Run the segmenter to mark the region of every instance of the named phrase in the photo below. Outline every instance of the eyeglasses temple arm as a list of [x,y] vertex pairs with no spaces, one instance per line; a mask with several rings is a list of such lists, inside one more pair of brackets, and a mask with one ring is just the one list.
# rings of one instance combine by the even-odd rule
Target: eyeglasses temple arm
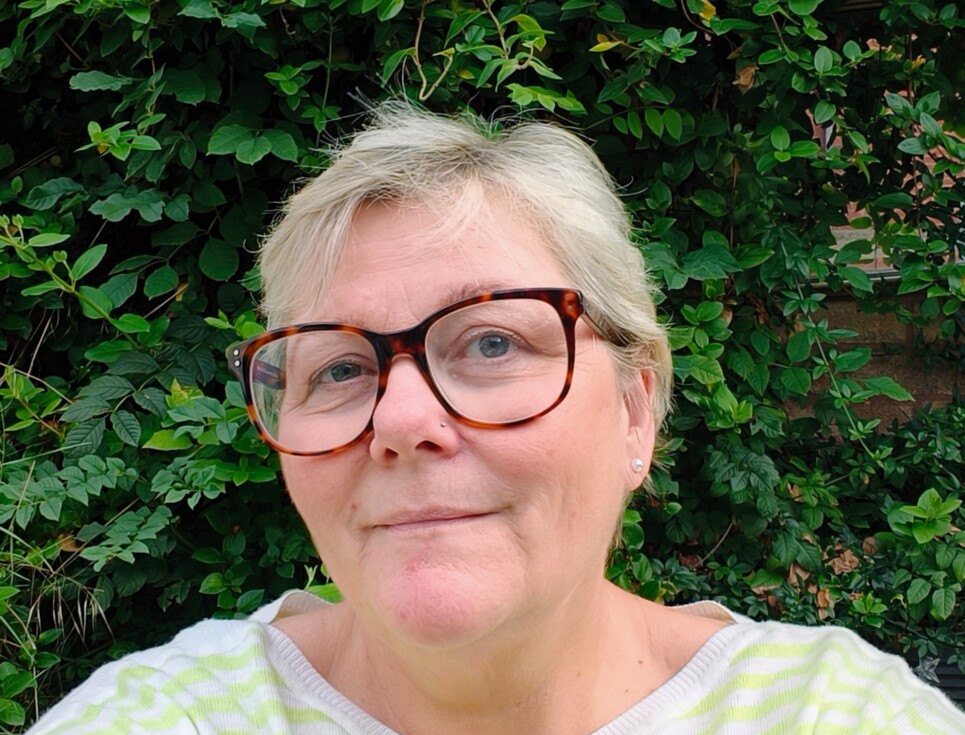
[[597,334],[604,339],[619,347],[628,347],[634,342],[626,333],[612,325],[607,318],[592,306],[584,302],[584,317]]

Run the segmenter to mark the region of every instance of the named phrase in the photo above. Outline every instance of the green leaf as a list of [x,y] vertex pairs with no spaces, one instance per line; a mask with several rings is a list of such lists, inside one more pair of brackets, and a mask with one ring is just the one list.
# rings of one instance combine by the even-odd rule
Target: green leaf
[[874,206],[884,210],[899,209],[906,209],[912,207],[914,203],[913,199],[910,195],[903,192],[896,192],[883,195],[877,198],[873,202]]
[[864,270],[853,266],[847,266],[839,268],[839,273],[843,279],[857,291],[865,293],[872,293],[874,289],[872,281]]
[[71,235],[62,233],[40,233],[29,238],[27,243],[29,247],[35,248],[40,247],[48,247],[62,243],[70,239]]
[[804,368],[796,367],[791,367],[781,371],[780,376],[780,380],[786,389],[793,394],[804,396],[809,392],[812,382],[810,375]]
[[269,129],[262,132],[262,138],[270,144],[271,154],[280,159],[295,162],[298,160],[298,148],[293,137],[287,132],[277,129]]
[[798,363],[803,361],[810,356],[812,342],[810,332],[805,330],[792,333],[787,342],[786,352],[791,363]]
[[728,273],[739,271],[740,265],[728,249],[720,245],[708,245],[687,254],[682,260],[681,269],[687,276],[696,280],[708,280],[726,277]]
[[222,25],[227,28],[235,28],[241,31],[252,31],[256,29],[265,27],[265,22],[260,16],[252,13],[244,12],[234,12],[226,15],[222,19]]
[[42,283],[22,289],[19,293],[23,296],[38,296],[48,292],[61,289],[61,285],[55,281],[47,281]]
[[204,100],[206,96],[206,87],[200,75],[193,70],[173,69],[165,69],[163,77],[164,89],[175,96],[178,101],[184,104],[194,105]]
[[835,105],[825,100],[819,100],[815,105],[813,113],[815,123],[821,125],[832,119],[836,113],[837,109]]
[[822,0],[789,0],[788,6],[791,12],[799,16],[810,16],[818,6]]
[[758,57],[758,62],[761,66],[781,62],[785,60],[786,56],[785,52],[781,49],[771,49],[764,52]]
[[380,21],[385,22],[395,17],[404,7],[404,0],[382,0],[377,11],[377,15]]
[[711,189],[698,189],[693,196],[693,203],[714,217],[722,217],[726,216],[728,209],[727,199],[719,192]]
[[763,332],[755,330],[750,336],[751,343],[755,350],[760,355],[766,357],[771,352],[772,342],[769,336]]
[[167,411],[167,405],[164,393],[160,389],[149,387],[135,392],[132,396],[135,402],[142,408],[157,416],[164,416]]
[[90,212],[94,214],[99,215],[111,222],[117,222],[121,220],[129,214],[134,209],[134,205],[128,198],[121,194],[114,194],[105,199],[95,202],[90,208]]
[[98,90],[117,91],[121,89],[132,81],[132,78],[121,76],[114,76],[98,71],[88,71],[74,74],[69,81],[70,88],[82,91],[94,91]]
[[942,126],[934,117],[926,112],[920,112],[920,123],[927,134],[938,140],[942,139],[944,132]]
[[952,562],[952,569],[956,579],[959,582],[965,582],[965,552],[961,551],[957,551]]
[[125,397],[134,391],[134,386],[126,379],[117,375],[104,375],[97,378],[88,385],[81,389],[80,395],[103,399],[109,401]]
[[865,365],[871,360],[872,352],[870,348],[856,348],[838,355],[833,358],[834,369],[838,372],[851,372],[859,369]]
[[696,380],[704,385],[708,386],[724,381],[723,372],[719,362],[715,359],[701,355],[695,355],[690,358],[691,376]]
[[669,137],[675,140],[679,140],[682,135],[682,118],[679,112],[673,109],[666,109],[663,114],[663,121],[665,129]]
[[244,140],[239,143],[235,152],[237,159],[243,163],[250,165],[259,161],[271,152],[271,144],[265,137],[256,137]]
[[658,137],[662,135],[664,128],[664,120],[660,111],[652,107],[647,107],[644,112],[644,119],[649,129]]
[[222,564],[224,560],[222,553],[213,547],[205,547],[195,551],[190,558],[208,565],[217,564]]
[[105,419],[101,418],[74,426],[66,435],[61,446],[61,450],[66,458],[78,458],[93,454],[101,444],[105,431]]
[[824,74],[830,71],[834,65],[834,57],[832,51],[826,47],[822,46],[815,52],[814,60],[815,70],[820,74]]
[[136,416],[131,412],[124,410],[118,410],[111,415],[111,425],[113,429],[122,442],[135,447],[139,445],[141,426]]
[[109,412],[112,407],[108,401],[99,397],[89,397],[74,402],[67,407],[61,415],[61,420],[66,423],[78,423],[86,421],[97,415]]
[[31,189],[24,203],[27,208],[42,211],[52,209],[62,197],[84,191],[84,186],[70,178],[60,177],[46,182]]
[[100,289],[87,286],[80,286],[78,290],[82,311],[87,318],[98,319],[108,317],[113,308],[113,304],[108,296]]
[[877,395],[884,395],[898,401],[909,401],[914,400],[913,396],[892,378],[887,376],[867,378],[863,381],[867,388],[873,391]]
[[389,80],[402,61],[407,58],[412,58],[416,52],[413,46],[408,48],[400,49],[387,56],[383,61],[382,70],[382,79],[384,84]]
[[932,588],[928,582],[920,578],[915,578],[908,587],[907,599],[910,604],[916,604],[926,599]]
[[239,266],[239,256],[236,248],[220,240],[210,240],[205,246],[201,253],[199,260],[199,265],[203,273],[213,280],[226,281],[235,275]]
[[930,613],[932,617],[939,621],[947,620],[951,615],[956,605],[956,594],[952,589],[948,588],[936,590],[932,593]]
[[622,8],[613,2],[606,2],[596,10],[596,16],[601,20],[611,23],[622,23],[626,22],[626,17]]
[[783,151],[787,149],[790,144],[790,137],[788,132],[783,126],[777,125],[771,130],[770,137],[770,141],[776,150]]
[[150,10],[147,6],[125,5],[122,8],[125,15],[137,24],[147,24],[150,20]]
[[919,138],[908,138],[901,141],[898,145],[898,149],[905,153],[912,155],[922,155],[928,153],[930,149],[923,139]]
[[126,313],[117,318],[111,320],[115,327],[120,331],[126,334],[142,333],[146,333],[150,331],[150,323],[144,318],[134,314]]
[[125,341],[111,341],[101,343],[90,348],[84,352],[85,359],[94,362],[101,362],[110,364],[116,361],[122,354],[133,349],[132,343]]
[[857,60],[861,53],[861,46],[853,40],[849,40],[843,46],[842,50],[846,58],[852,61]]
[[203,594],[218,594],[227,588],[223,574],[219,572],[214,572],[205,577],[200,586],[199,591]]
[[207,153],[221,155],[235,154],[241,144],[253,138],[255,132],[244,126],[236,124],[231,124],[216,129],[212,135],[208,143]]
[[107,248],[107,244],[98,244],[81,254],[71,269],[71,275],[75,280],[79,280],[96,268],[105,255]]
[[191,441],[186,435],[174,436],[174,430],[164,429],[156,432],[144,443],[143,448],[164,451],[179,451],[191,448]]
[[789,146],[786,152],[792,157],[799,158],[810,158],[816,156],[820,150],[820,146],[814,141],[810,140],[802,141],[796,141]]
[[114,375],[154,375],[159,369],[157,361],[149,355],[142,352],[129,351],[123,354],[111,365],[110,373]]
[[143,289],[144,295],[148,298],[153,298],[172,291],[178,286],[179,280],[176,271],[168,265],[164,265],[149,275],[146,280]]
[[23,725],[25,721],[25,711],[22,705],[12,700],[5,698],[0,698],[0,723],[11,726],[18,727]]
[[936,520],[927,520],[925,521],[917,521],[912,524],[912,534],[919,545],[924,545],[929,543],[936,537],[947,531],[947,524],[943,524]]
[[121,273],[110,278],[101,286],[101,290],[111,301],[115,309],[123,305],[132,296],[137,289],[137,273]]

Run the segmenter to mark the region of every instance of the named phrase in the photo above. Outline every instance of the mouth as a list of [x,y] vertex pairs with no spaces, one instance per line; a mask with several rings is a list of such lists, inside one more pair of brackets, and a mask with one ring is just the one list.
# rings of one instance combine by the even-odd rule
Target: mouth
[[492,512],[484,512],[444,510],[411,513],[398,516],[385,523],[376,525],[375,528],[401,533],[445,528],[468,524],[496,515]]

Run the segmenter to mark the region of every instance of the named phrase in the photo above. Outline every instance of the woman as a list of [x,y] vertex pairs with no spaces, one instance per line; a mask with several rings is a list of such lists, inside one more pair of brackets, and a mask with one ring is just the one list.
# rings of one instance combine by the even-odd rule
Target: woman
[[604,563],[628,495],[645,480],[670,392],[670,358],[639,256],[629,243],[627,217],[596,157],[576,136],[546,124],[524,124],[502,132],[390,105],[336,157],[332,167],[297,193],[263,250],[262,269],[270,331],[229,351],[231,366],[246,387],[251,415],[263,436],[280,454],[288,490],[345,602],[332,606],[303,593],[291,593],[246,621],[208,621],[193,627],[168,644],[106,666],[36,726],[39,733],[510,733],[568,735],[632,733],[965,732],[965,717],[937,692],[922,685],[899,659],[879,653],[846,630],[751,623],[712,603],[669,609],[625,593],[603,579]]

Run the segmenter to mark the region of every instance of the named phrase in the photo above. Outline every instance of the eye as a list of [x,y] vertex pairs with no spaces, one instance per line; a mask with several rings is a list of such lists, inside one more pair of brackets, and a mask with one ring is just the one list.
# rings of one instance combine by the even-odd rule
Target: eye
[[333,382],[343,382],[360,376],[362,371],[359,365],[351,363],[339,363],[326,369],[322,375],[322,379],[328,378]]
[[326,385],[340,384],[359,379],[369,374],[365,367],[357,362],[345,361],[332,362],[315,372],[310,379],[310,385],[314,387]]
[[515,346],[513,342],[509,337],[499,334],[489,334],[478,338],[470,344],[467,352],[473,356],[477,353],[481,356],[487,358],[495,358],[504,356],[512,350]]

